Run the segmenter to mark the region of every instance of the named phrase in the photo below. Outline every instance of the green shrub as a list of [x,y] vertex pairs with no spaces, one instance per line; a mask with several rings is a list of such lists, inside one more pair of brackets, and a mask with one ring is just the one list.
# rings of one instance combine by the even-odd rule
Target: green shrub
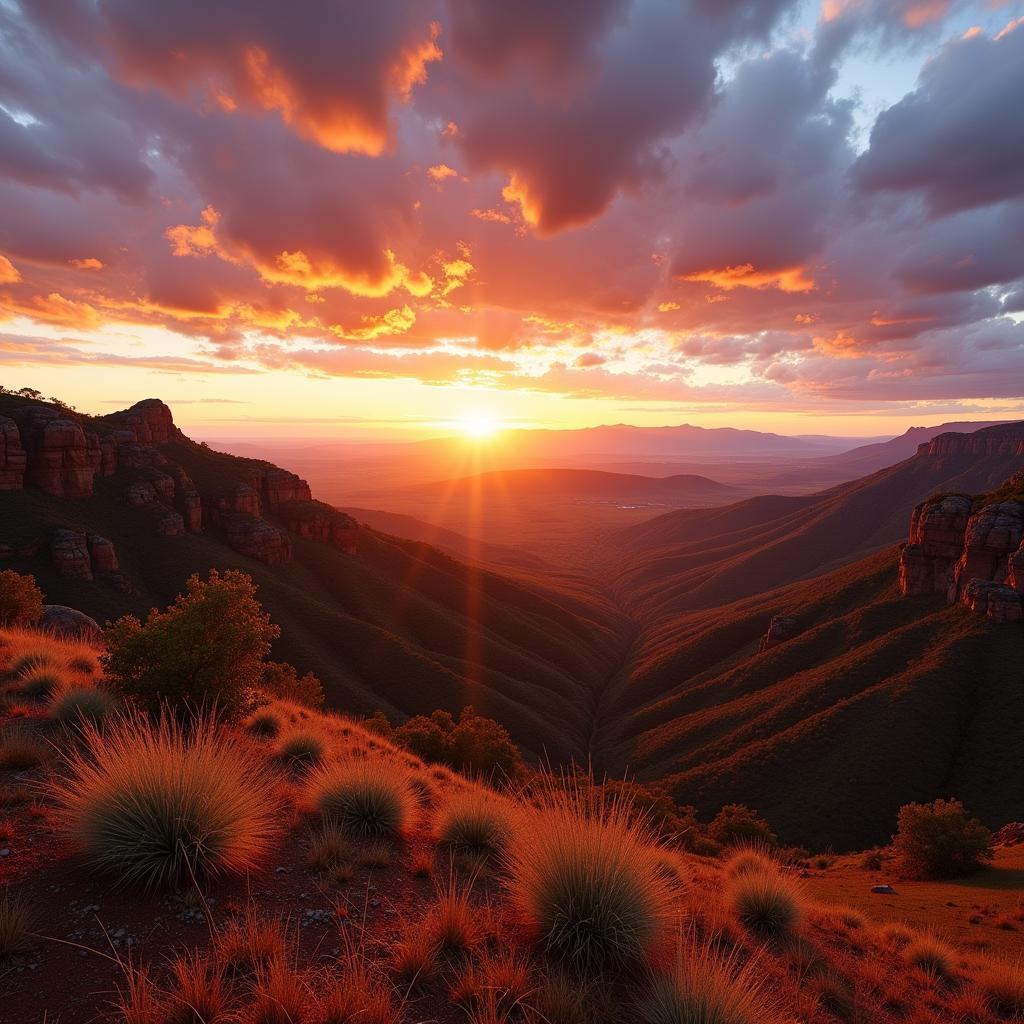
[[603,801],[596,806],[586,794],[561,790],[541,799],[538,809],[524,809],[514,822],[503,859],[511,903],[550,954],[580,969],[592,970],[638,962],[664,939],[670,926],[673,891],[661,867],[661,852],[652,842],[652,833],[638,822],[623,802]]
[[129,696],[150,712],[157,712],[163,703],[201,705],[215,703],[219,710],[233,720],[246,712],[264,679],[264,660],[280,630],[272,623],[255,598],[256,587],[249,576],[236,570],[212,571],[206,583],[194,575],[187,581],[186,590],[165,612],[151,611],[144,625],[134,616],[121,617],[107,632],[107,651],[103,658],[108,683],[123,695]]
[[903,873],[912,878],[951,878],[964,876],[977,870],[992,858],[992,833],[975,819],[969,817],[967,811],[958,800],[939,800],[931,804],[908,804],[901,808],[898,818],[898,830],[893,840],[893,846]]
[[32,624],[41,617],[43,609],[43,593],[37,585],[34,577],[30,575],[22,575],[12,570],[2,570],[0,574],[0,626],[20,626]]
[[269,662],[264,665],[262,687],[266,693],[280,699],[300,704],[313,709],[317,709],[323,706],[325,699],[322,683],[316,675],[310,672],[300,678],[295,668],[288,663]]
[[222,731],[208,714],[185,726],[172,715],[162,714],[157,722],[132,713],[102,729],[87,722],[82,725],[83,743],[65,752],[63,769],[50,786],[59,808],[62,827],[96,864],[117,874],[123,881],[149,887],[223,873],[241,871],[257,865],[277,833],[280,808],[273,779],[233,736]]
[[83,720],[97,721],[109,713],[114,705],[114,698],[106,690],[93,686],[72,685],[60,694],[51,706],[51,713],[56,720],[65,723],[74,723]]
[[354,836],[389,835],[401,832],[411,824],[416,810],[416,802],[404,775],[396,766],[383,761],[350,761],[337,763],[326,763],[314,769],[308,781],[308,791],[314,806],[320,811],[326,822]]
[[711,840],[723,847],[741,845],[770,847],[777,845],[777,838],[769,824],[754,811],[741,804],[731,804],[723,807],[708,826],[707,833]]

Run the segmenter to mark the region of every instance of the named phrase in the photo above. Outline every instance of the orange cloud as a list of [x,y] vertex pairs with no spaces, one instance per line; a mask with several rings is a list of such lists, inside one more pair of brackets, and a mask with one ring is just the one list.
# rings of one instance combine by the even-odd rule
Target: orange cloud
[[450,177],[458,177],[458,172],[453,168],[443,163],[429,167],[427,173],[432,180],[439,183]]
[[505,201],[511,204],[518,204],[524,220],[534,228],[539,224],[541,217],[541,209],[540,204],[536,198],[532,197],[526,184],[520,176],[513,171],[508,182],[502,190],[502,196]]
[[416,323],[416,314],[407,303],[400,308],[394,308],[379,316],[364,315],[362,318],[363,326],[355,329],[346,331],[341,325],[334,325],[329,329],[333,335],[350,340],[367,341],[382,337],[393,336],[407,333]]
[[949,7],[949,0],[920,0],[909,7],[904,14],[904,21],[907,27],[916,29],[937,21],[944,17]]
[[679,303],[672,301],[666,301],[660,303],[657,308],[659,312],[665,313],[677,310],[681,308]]
[[806,268],[799,266],[769,271],[758,271],[750,262],[739,265],[707,269],[684,275],[680,278],[685,281],[708,283],[727,291],[740,287],[758,289],[776,287],[783,292],[792,293],[806,292],[815,289],[814,281],[806,277]]
[[55,324],[60,326],[86,330],[98,328],[102,321],[99,312],[89,303],[69,299],[57,292],[52,292],[46,295],[36,295],[26,301],[19,300],[10,296],[0,297],[0,316],[5,314],[9,317],[25,316],[37,321]]
[[0,284],[10,284],[19,282],[21,278],[20,272],[6,256],[0,255]]
[[77,269],[84,270],[101,270],[104,266],[102,261],[93,257],[86,258],[80,258],[72,259],[68,262]]

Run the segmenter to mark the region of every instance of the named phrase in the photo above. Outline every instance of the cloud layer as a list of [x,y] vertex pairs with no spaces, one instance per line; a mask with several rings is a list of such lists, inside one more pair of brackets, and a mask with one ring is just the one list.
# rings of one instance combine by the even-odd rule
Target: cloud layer
[[[0,362],[18,365],[136,363],[181,372],[274,373],[477,383],[579,396],[793,405],[814,401],[907,402],[1020,397],[1024,390],[1024,28],[1015,3],[826,1],[812,18],[797,0],[424,0],[312,0],[297,7],[264,0],[65,0],[60,4],[15,0],[0,7],[0,315],[7,322]],[[31,343],[18,328],[30,323],[73,332],[166,328],[189,340],[185,355],[104,353],[76,343]],[[900,54],[920,67],[911,91],[890,97],[859,140],[864,110],[843,83],[866,54]],[[1004,15],[1000,28],[962,30],[963,19],[996,8]]]

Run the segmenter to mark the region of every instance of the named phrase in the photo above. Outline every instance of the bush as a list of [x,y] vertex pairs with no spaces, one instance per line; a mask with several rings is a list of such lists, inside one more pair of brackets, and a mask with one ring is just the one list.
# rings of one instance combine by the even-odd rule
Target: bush
[[639,960],[665,937],[671,921],[672,890],[660,866],[660,851],[652,842],[652,832],[634,819],[627,804],[604,799],[597,806],[581,792],[552,791],[537,809],[523,809],[514,822],[504,857],[511,903],[550,953],[583,969],[599,969],[607,965],[620,965]]
[[2,570],[0,574],[0,627],[28,625],[34,623],[41,617],[43,609],[43,593],[37,585],[34,577],[30,575],[22,575],[12,570]]
[[327,822],[354,836],[393,835],[409,827],[415,814],[416,802],[403,773],[393,766],[380,762],[351,761],[325,764],[314,770],[308,782],[308,791],[314,804]]
[[262,687],[266,693],[280,699],[300,704],[313,709],[321,708],[325,700],[325,696],[320,678],[310,672],[299,678],[296,668],[286,663],[269,662],[264,666]]
[[278,747],[278,756],[290,765],[297,768],[310,765],[322,761],[326,750],[326,745],[323,737],[315,733],[307,732],[294,732],[283,738]]
[[790,932],[803,918],[805,903],[804,897],[790,880],[775,870],[751,870],[735,876],[731,881],[729,889],[730,902],[737,917],[749,930],[764,936],[776,937]]
[[511,826],[510,816],[505,807],[481,790],[467,790],[452,795],[438,812],[435,824],[435,834],[440,841],[470,852],[487,854],[500,852],[505,846]]
[[259,605],[251,577],[241,572],[212,570],[206,583],[194,575],[187,581],[186,590],[164,613],[153,609],[143,626],[133,615],[120,618],[107,632],[107,652],[102,658],[109,684],[151,712],[158,712],[163,702],[198,705],[213,703],[232,720],[245,713],[264,679],[264,659],[279,631]]
[[755,976],[750,964],[738,972],[730,961],[721,959],[712,948],[706,948],[682,951],[672,972],[654,976],[647,993],[639,1000],[639,1019],[642,1024],[773,1024],[780,1019],[765,990],[763,981]]
[[940,800],[930,804],[908,804],[901,808],[898,818],[898,831],[893,840],[893,846],[903,872],[910,878],[956,878],[972,873],[992,858],[992,833],[975,819],[969,818],[966,809],[958,800]]
[[124,881],[151,887],[255,867],[278,831],[279,807],[273,781],[262,766],[232,737],[221,730],[210,716],[203,716],[186,727],[166,713],[156,723],[131,713],[101,731],[94,724],[83,724],[83,744],[66,752],[64,769],[52,784],[64,829],[96,864],[117,873]]
[[51,706],[51,714],[57,720],[63,723],[74,723],[82,720],[97,721],[109,713],[114,704],[114,698],[106,691],[98,687],[73,685],[60,694]]
[[707,831],[709,839],[723,847],[738,845],[756,845],[766,847],[771,847],[777,845],[777,838],[768,823],[754,811],[741,804],[731,804],[723,807],[709,825]]

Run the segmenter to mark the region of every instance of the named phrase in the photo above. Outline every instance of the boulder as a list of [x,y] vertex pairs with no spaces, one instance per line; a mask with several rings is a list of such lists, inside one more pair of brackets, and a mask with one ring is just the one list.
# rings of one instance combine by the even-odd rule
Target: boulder
[[171,507],[156,501],[149,506],[149,513],[151,517],[155,533],[160,536],[182,536],[185,532],[185,523],[181,514]]
[[139,480],[128,485],[124,492],[123,497],[126,504],[136,508],[143,507],[153,504],[157,499],[157,493],[152,483],[146,480]]
[[130,432],[133,440],[143,445],[166,444],[180,437],[180,431],[175,427],[171,410],[160,399],[146,399],[137,403],[126,410],[108,415],[107,420],[123,430]]
[[116,571],[119,567],[117,556],[113,543],[108,539],[95,534],[89,534],[87,538],[87,545],[93,573],[108,573]]
[[220,523],[224,531],[227,543],[236,551],[269,565],[289,563],[292,558],[292,550],[291,541],[287,533],[262,519],[244,512],[226,512],[221,515]]
[[44,605],[42,615],[38,623],[40,629],[62,637],[82,640],[87,642],[98,641],[102,636],[102,629],[96,621],[81,611],[62,605]]
[[19,428],[14,420],[5,416],[0,416],[0,491],[19,490],[23,489],[27,460],[27,454],[22,446]]
[[91,559],[86,534],[78,531],[66,529],[58,529],[50,536],[50,550],[52,562],[60,576],[89,580],[93,578]]
[[800,631],[799,624],[795,618],[788,616],[773,616],[770,622],[768,631],[761,639],[759,647],[759,653],[763,653],[796,636]]

